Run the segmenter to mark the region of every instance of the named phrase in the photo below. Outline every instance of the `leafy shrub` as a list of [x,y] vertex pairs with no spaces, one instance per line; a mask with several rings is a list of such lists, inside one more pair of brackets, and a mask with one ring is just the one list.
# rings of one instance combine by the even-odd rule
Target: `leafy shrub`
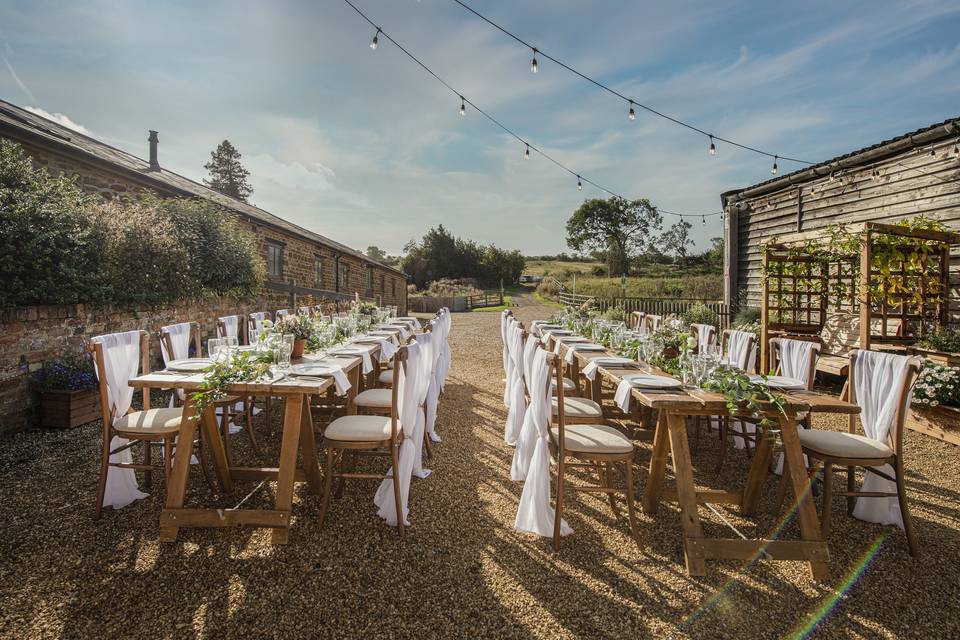
[[687,311],[682,314],[682,319],[687,325],[696,324],[704,324],[716,327],[720,327],[719,315],[704,304],[699,303],[691,306]]
[[960,329],[947,327],[941,327],[929,333],[922,339],[918,341],[918,346],[927,349],[955,353],[960,352]]
[[592,275],[600,277],[605,276],[609,273],[608,266],[604,264],[595,264],[591,269]]
[[624,309],[620,306],[615,305],[610,307],[605,311],[603,315],[605,319],[613,321],[617,321],[622,322],[626,320],[626,313]]
[[86,210],[92,198],[80,190],[72,179],[51,177],[45,169],[35,169],[19,145],[0,139],[0,269],[3,285],[0,289],[0,306],[48,304],[67,304],[102,299],[105,294],[97,263],[103,244],[102,232],[89,220]]
[[758,324],[761,319],[761,311],[756,308],[746,308],[741,310],[734,316],[733,324],[738,325],[747,325]]

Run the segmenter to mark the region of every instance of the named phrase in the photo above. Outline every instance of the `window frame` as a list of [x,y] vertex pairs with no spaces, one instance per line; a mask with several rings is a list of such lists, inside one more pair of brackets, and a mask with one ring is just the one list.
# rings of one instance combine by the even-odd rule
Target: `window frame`
[[[285,247],[283,243],[271,240],[266,240],[266,249],[267,277],[274,279],[282,279],[283,275],[284,259],[284,251]],[[276,271],[272,268],[276,265]]]

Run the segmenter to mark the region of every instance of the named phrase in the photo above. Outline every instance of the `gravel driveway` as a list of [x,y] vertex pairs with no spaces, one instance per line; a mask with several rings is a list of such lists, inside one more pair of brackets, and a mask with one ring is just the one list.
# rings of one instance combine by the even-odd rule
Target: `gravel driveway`
[[[231,637],[470,638],[474,637],[773,638],[813,632],[819,637],[960,638],[960,449],[910,432],[907,455],[913,513],[924,555],[910,558],[902,532],[848,518],[838,497],[830,536],[833,576],[827,584],[813,584],[802,565],[761,562],[745,568],[732,561],[711,561],[707,578],[688,578],[683,569],[678,510],[669,504],[653,518],[640,514],[641,551],[628,536],[626,523],[616,521],[606,501],[583,493],[564,511],[574,532],[555,556],[548,540],[513,531],[512,525],[521,487],[508,479],[512,451],[503,442],[502,368],[497,313],[455,314],[450,337],[455,359],[437,423],[444,442],[435,447],[431,478],[413,481],[409,533],[403,542],[376,517],[372,499],[375,483],[353,482],[342,499],[334,501],[324,528],[316,526],[319,499],[298,488],[289,545],[272,547],[267,532],[244,530],[184,530],[175,545],[157,542],[163,481],[156,482],[152,497],[94,522],[92,517],[98,466],[99,426],[64,432],[31,430],[0,441],[0,634],[4,637]],[[745,477],[746,465],[742,452],[730,452],[722,476],[712,474],[717,442],[707,437],[694,455],[698,484],[732,488]],[[744,521],[731,509],[721,509],[722,516],[747,536],[761,535],[776,524],[769,503],[776,486],[772,480],[757,517]],[[731,535],[722,518],[702,507],[706,535]],[[551,313],[524,296],[517,314],[525,322]],[[206,503],[214,501],[200,478],[193,478],[188,501]],[[274,455],[280,438],[262,423],[258,428],[260,443]],[[638,440],[637,476],[643,484],[650,443]],[[248,504],[269,504],[268,487],[250,497]],[[244,496],[240,490],[216,503],[228,507]],[[234,445],[239,456],[249,455],[242,435]]]

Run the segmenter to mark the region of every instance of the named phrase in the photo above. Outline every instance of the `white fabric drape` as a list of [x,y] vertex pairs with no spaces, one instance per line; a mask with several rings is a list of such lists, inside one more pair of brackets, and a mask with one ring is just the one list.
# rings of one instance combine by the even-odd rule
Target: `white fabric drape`
[[780,343],[780,367],[781,375],[800,380],[806,383],[811,373],[811,354],[813,350],[814,343],[809,341],[788,339],[782,339]]
[[754,334],[744,331],[734,330],[730,332],[727,346],[726,363],[732,366],[745,369],[749,369],[749,355],[748,351],[749,347],[750,339]]
[[427,433],[432,442],[441,443],[441,438],[436,431],[436,423],[437,409],[441,388],[440,378],[441,373],[440,369],[442,352],[435,347],[441,340],[446,341],[442,335],[443,329],[440,320],[433,320],[430,333],[436,332],[438,337],[431,340],[433,345],[431,352],[430,380],[426,398],[426,425]]
[[502,352],[502,361],[504,372],[504,389],[503,398],[504,404],[508,406],[509,398],[509,355],[508,348],[507,329],[512,316],[509,312],[505,310],[501,313],[500,322],[500,329],[501,339],[503,347]]
[[403,430],[404,439],[400,446],[397,469],[390,469],[389,476],[380,484],[373,500],[378,507],[378,515],[386,520],[389,525],[396,526],[398,522],[398,516],[394,499],[394,481],[400,482],[401,507],[405,525],[409,524],[408,519],[408,501],[411,478],[416,464],[417,452],[422,446],[423,431],[425,424],[423,406],[430,380],[428,367],[432,356],[430,352],[433,347],[430,334],[425,334],[407,346],[406,373],[399,362],[398,396],[399,400],[398,414],[399,426]]
[[[96,371],[98,378],[107,387],[108,405],[114,412],[115,420],[124,417],[131,406],[134,389],[127,382],[136,376],[139,369],[140,353],[140,331],[131,331],[94,337],[91,341],[99,343],[102,347],[104,363],[104,371]],[[136,500],[146,498],[149,494],[140,491],[134,469],[111,467],[108,470],[103,504],[118,509],[126,506]],[[131,449],[126,449],[110,456],[110,462],[128,464],[133,462]],[[109,448],[113,450],[127,444],[129,440],[114,436]]]
[[[161,328],[161,334],[164,332],[169,333],[172,350],[172,354],[168,352],[165,340],[160,340],[161,352],[163,360],[165,366],[173,361],[188,358],[189,354],[191,331],[192,326],[190,322],[186,322],[165,326]],[[176,395],[181,401],[185,398],[183,390],[177,389]],[[174,407],[174,396],[171,395],[168,407]],[[197,354],[198,357],[202,354]]]
[[[217,325],[217,338],[230,337],[239,337],[239,316],[232,315],[218,318],[219,322]],[[223,326],[221,328],[221,322]]]
[[716,328],[708,324],[693,324],[691,325],[697,332],[698,345],[709,346],[715,343],[716,339]]
[[507,419],[505,426],[504,439],[508,445],[514,446],[522,426],[526,409],[526,403],[523,373],[523,330],[519,323],[514,323],[509,330],[509,353],[511,360],[510,376],[508,380],[510,395],[510,401]]
[[[514,526],[518,530],[530,532],[543,536],[552,536],[556,512],[550,504],[550,470],[549,431],[551,423],[551,397],[548,359],[552,356],[539,347],[535,352],[530,370],[531,406],[524,417],[522,437],[523,443],[519,444],[514,454],[511,475],[514,479],[524,479],[524,484]],[[573,532],[565,520],[561,520],[561,535],[568,535]]]
[[573,364],[576,351],[582,350],[593,351],[598,351],[597,347],[601,346],[594,343],[583,342],[585,343],[573,343],[567,345],[567,351],[564,357],[565,361],[569,364]]
[[[895,422],[901,390],[908,373],[909,357],[860,349],[857,354],[854,370],[854,379],[851,383],[855,390],[855,401],[861,408],[860,418],[866,435],[874,440],[885,443],[896,441]],[[883,524],[895,524],[903,529],[903,522],[897,496],[885,498],[868,497],[857,498],[853,516],[862,520]],[[896,483],[867,471],[860,490],[866,492],[897,492]],[[888,464],[878,469],[892,477],[896,476],[893,467]],[[911,403],[908,396],[907,407]]]

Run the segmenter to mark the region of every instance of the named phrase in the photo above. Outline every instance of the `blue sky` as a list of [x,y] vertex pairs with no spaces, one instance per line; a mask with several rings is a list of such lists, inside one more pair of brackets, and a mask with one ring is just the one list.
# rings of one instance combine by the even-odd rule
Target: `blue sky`
[[[538,254],[565,250],[564,223],[584,198],[603,195],[588,186],[578,193],[575,179],[539,157],[525,163],[521,146],[474,112],[458,116],[459,100],[383,39],[376,52],[367,48],[374,31],[342,0],[251,2],[0,1],[0,98],[67,118],[93,136],[145,158],[147,129],[160,130],[160,164],[199,181],[211,149],[226,137],[240,149],[252,174],[253,204],[360,249],[372,243],[394,252],[438,222],[462,236]],[[818,161],[960,114],[960,4],[955,0],[847,2],[650,2],[550,0],[475,2],[472,6],[550,54],[643,102],[720,135],[785,155]],[[643,113],[629,122],[624,103],[541,58],[538,75],[529,73],[530,52],[448,0],[354,0],[371,18],[471,100],[578,172],[628,197],[647,197],[664,209],[693,213],[718,211],[720,192],[769,179],[770,159],[722,145],[711,158],[705,138]],[[717,217],[693,225],[698,250],[722,231]],[[781,160],[781,173],[797,167]]]

